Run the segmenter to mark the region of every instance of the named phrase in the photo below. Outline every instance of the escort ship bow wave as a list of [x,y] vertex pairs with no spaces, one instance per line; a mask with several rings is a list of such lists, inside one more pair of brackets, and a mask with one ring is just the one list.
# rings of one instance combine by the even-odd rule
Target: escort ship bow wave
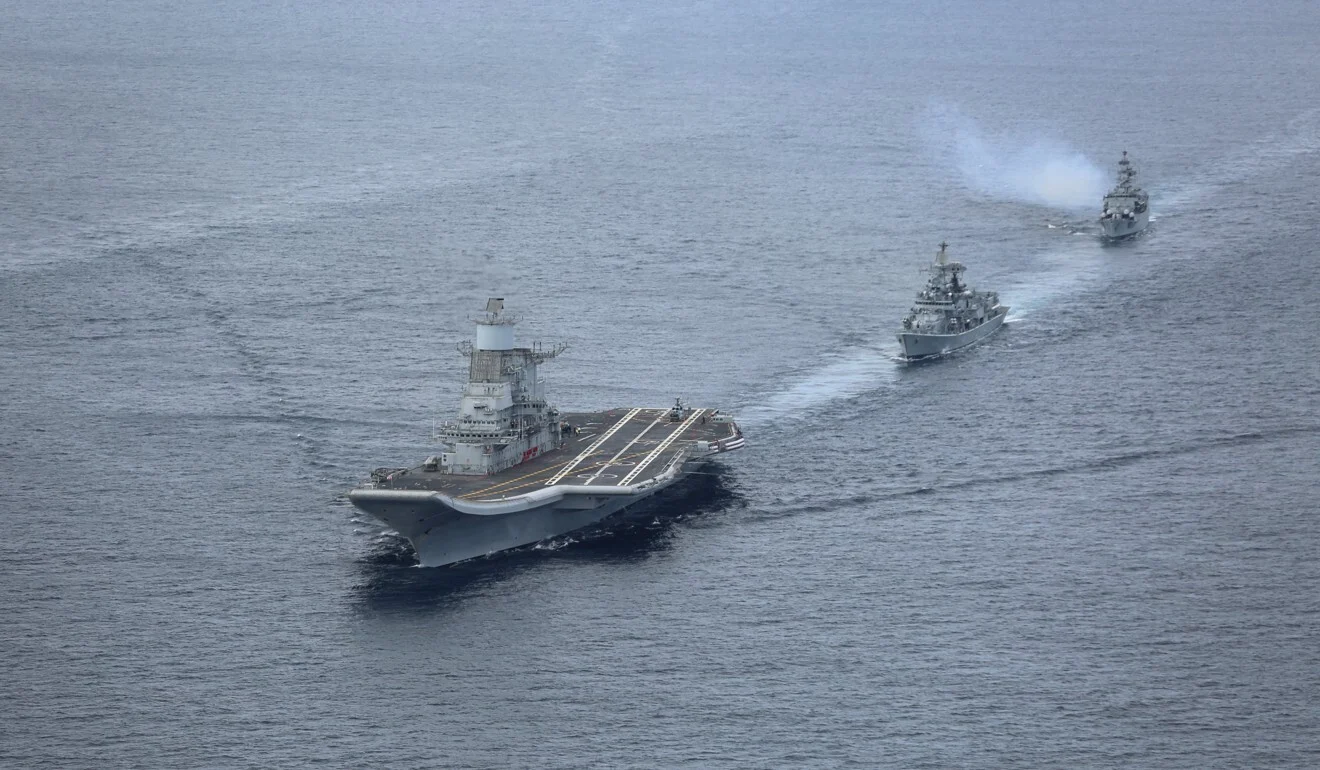
[[742,432],[732,417],[716,410],[686,407],[680,402],[669,408],[634,408],[585,413],[561,413],[547,402],[537,366],[561,354],[566,347],[514,347],[514,318],[504,312],[502,299],[492,298],[477,322],[476,343],[462,343],[458,349],[469,359],[469,377],[456,420],[445,424],[436,433],[445,450],[413,468],[375,470],[371,483],[349,492],[350,501],[410,540],[423,566],[440,566],[534,543],[589,526],[678,482],[714,456],[744,446]]

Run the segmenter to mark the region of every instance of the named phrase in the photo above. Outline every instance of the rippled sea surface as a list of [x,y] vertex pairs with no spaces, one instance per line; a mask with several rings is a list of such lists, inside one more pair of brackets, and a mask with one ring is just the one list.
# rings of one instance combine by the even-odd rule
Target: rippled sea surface
[[[471,3],[15,2],[0,11],[0,766],[27,767],[1289,767],[1320,767],[1320,279],[1320,7],[1314,3],[766,2]],[[449,568],[419,569],[407,544],[352,508],[343,495],[376,466],[409,464],[428,454],[431,424],[454,411],[465,372],[455,348],[487,296],[506,296],[523,340],[568,341],[571,352],[544,369],[553,398],[565,410],[692,402],[738,413],[750,442],[673,501],[589,533]],[[985,345],[931,365],[899,366],[893,334],[942,238],[976,284],[1013,306],[1009,325]],[[1128,243],[1101,245],[1092,222],[1120,151],[1130,150],[1154,202],[1151,230]]]

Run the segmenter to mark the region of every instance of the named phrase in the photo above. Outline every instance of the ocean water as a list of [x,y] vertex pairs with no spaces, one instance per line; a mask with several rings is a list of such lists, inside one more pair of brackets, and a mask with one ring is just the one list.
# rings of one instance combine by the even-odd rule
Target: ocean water
[[[890,2],[471,3],[12,2],[0,9],[0,639],[0,767],[1018,767],[1320,767],[1320,281],[1320,7],[1311,2]],[[430,452],[429,428],[455,408],[464,370],[455,348],[487,296],[506,296],[524,340],[567,341],[571,351],[544,371],[562,409],[668,404],[673,397],[738,413],[750,442],[673,502],[589,533],[446,569],[418,569],[408,546],[345,501],[373,466],[411,463]],[[893,334],[939,241],[1015,310],[988,344],[930,365],[899,366]],[[1130,150],[1154,202],[1151,230],[1126,244],[1101,245],[1092,222],[1120,151]]]

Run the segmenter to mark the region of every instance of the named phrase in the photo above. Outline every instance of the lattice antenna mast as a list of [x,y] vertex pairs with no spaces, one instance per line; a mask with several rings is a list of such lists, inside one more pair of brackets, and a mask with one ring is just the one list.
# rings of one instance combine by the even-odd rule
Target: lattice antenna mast
[[1118,180],[1118,187],[1122,189],[1129,189],[1135,184],[1136,172],[1129,159],[1127,151],[1123,151],[1121,160],[1119,161]]

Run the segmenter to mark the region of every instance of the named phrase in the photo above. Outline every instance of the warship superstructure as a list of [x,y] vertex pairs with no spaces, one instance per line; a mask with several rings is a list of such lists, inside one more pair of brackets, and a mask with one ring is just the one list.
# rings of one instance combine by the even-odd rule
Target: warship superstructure
[[1000,304],[997,293],[974,291],[959,279],[965,268],[961,263],[948,261],[946,251],[948,244],[942,242],[934,262],[930,267],[928,282],[918,295],[898,334],[902,358],[916,360],[940,356],[971,345],[988,337],[1000,328],[1009,308]]
[[733,418],[716,410],[686,407],[680,400],[670,407],[614,409],[587,413],[561,413],[547,402],[544,381],[538,377],[538,365],[558,356],[566,347],[515,347],[513,317],[505,312],[502,298],[492,298],[477,321],[476,343],[462,343],[458,350],[469,360],[469,378],[456,419],[439,427],[436,437],[445,449],[412,468],[381,468],[373,472],[371,482],[348,493],[352,504],[377,518],[411,541],[422,566],[440,566],[537,542],[588,526],[673,485],[716,455],[742,447],[745,439]]
[[1135,169],[1124,151],[1119,162],[1116,186],[1104,198],[1100,222],[1105,238],[1118,239],[1127,237],[1143,231],[1149,223],[1149,205],[1148,194],[1137,185]]

